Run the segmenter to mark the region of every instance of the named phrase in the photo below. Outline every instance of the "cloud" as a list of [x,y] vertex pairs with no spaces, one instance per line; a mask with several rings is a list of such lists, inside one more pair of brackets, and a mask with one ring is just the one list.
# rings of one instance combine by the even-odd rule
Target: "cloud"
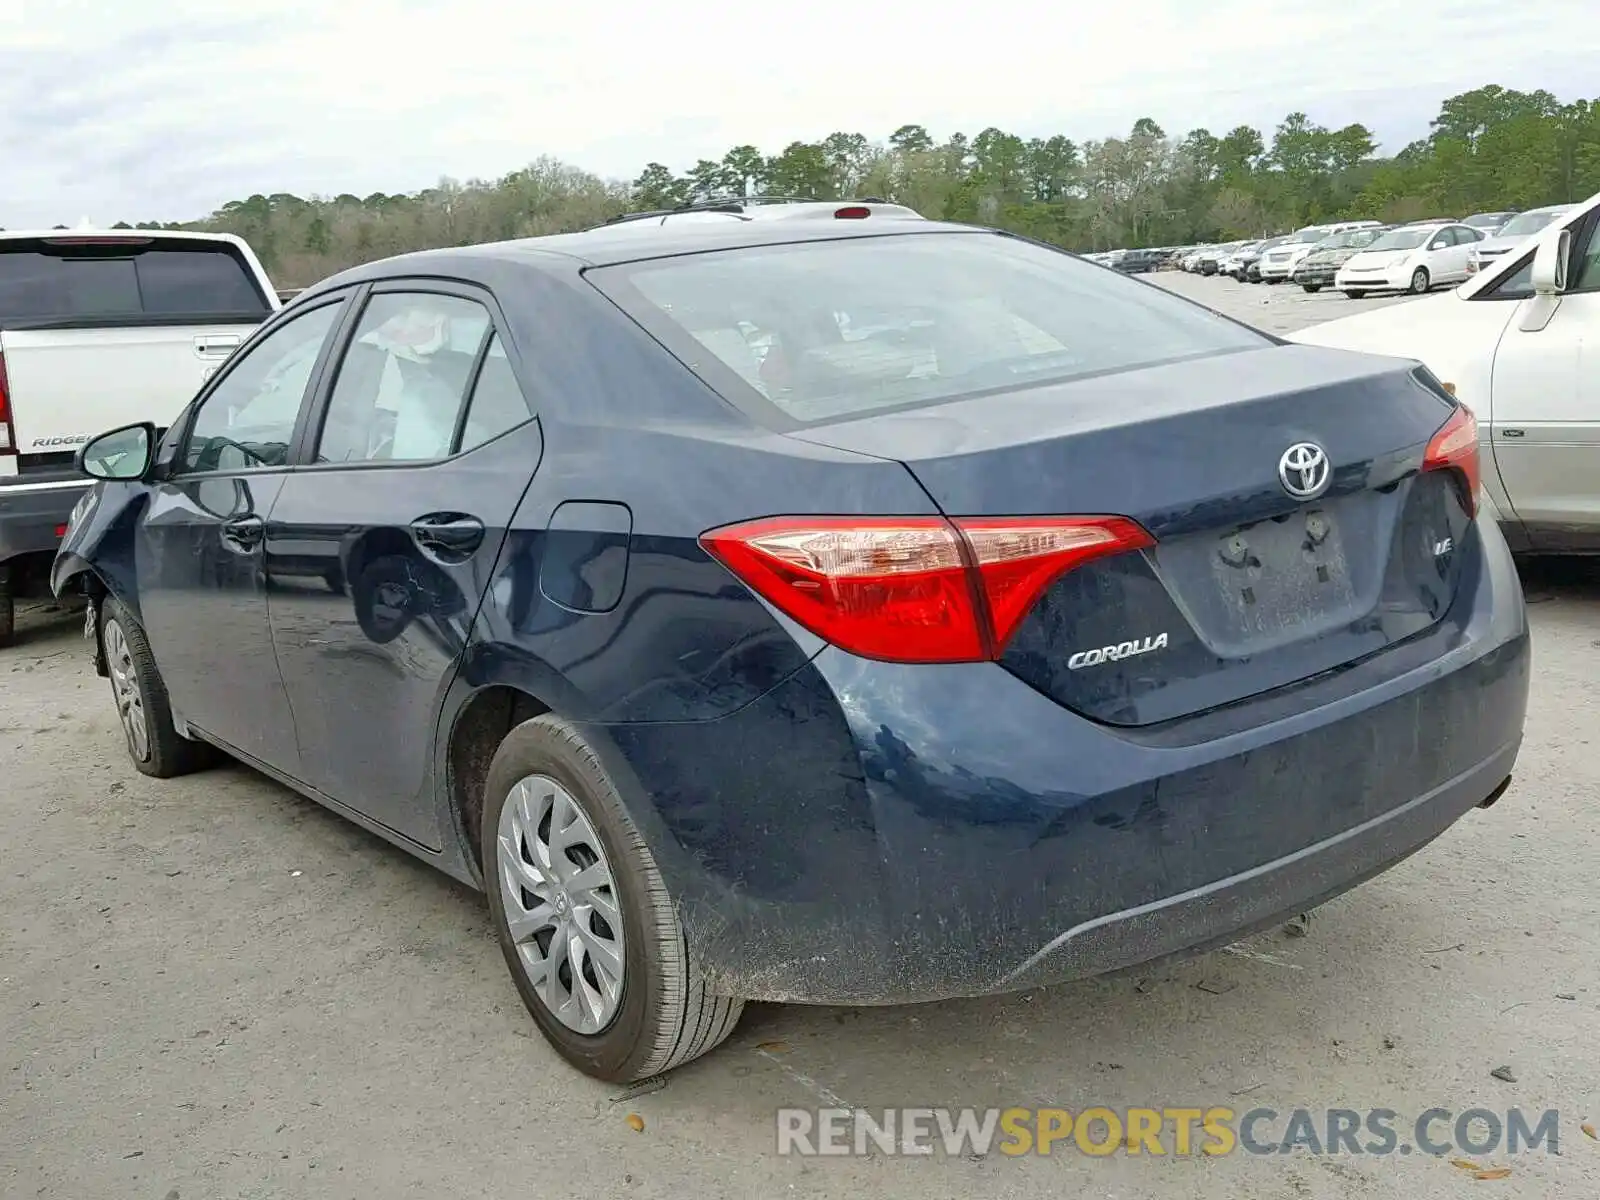
[[1490,82],[1575,96],[1592,86],[1592,60],[1572,32],[1593,25],[1588,0],[1544,0],[1533,6],[1486,0],[1419,0],[1401,9],[1379,1],[1143,0],[1137,5],[1046,5],[1036,0],[991,0],[978,11],[943,0],[919,7],[824,0],[799,5],[686,7],[630,0],[605,6],[514,6],[506,0],[343,0],[338,4],[277,0],[230,9],[190,0],[136,6],[124,0],[11,0],[0,14],[0,226],[195,217],[252,192],[323,193],[417,190],[441,177],[495,177],[547,153],[608,176],[631,177],[650,159],[681,169],[742,142],[770,151],[843,128],[879,138],[910,121],[942,134],[994,124],[1027,135],[1061,132],[1080,140],[1120,132],[1147,114],[1175,135],[1200,124],[1219,132],[1245,122],[1269,132],[1287,111],[1300,108],[1325,125],[1365,121],[1391,150],[1423,134],[1443,97]]

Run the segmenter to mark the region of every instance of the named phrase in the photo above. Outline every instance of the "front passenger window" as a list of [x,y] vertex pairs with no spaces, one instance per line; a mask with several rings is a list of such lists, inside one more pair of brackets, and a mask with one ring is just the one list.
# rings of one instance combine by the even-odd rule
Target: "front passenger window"
[[180,470],[184,473],[262,470],[285,465],[297,420],[315,364],[343,306],[331,302],[285,321],[236,361],[201,406],[182,453]]

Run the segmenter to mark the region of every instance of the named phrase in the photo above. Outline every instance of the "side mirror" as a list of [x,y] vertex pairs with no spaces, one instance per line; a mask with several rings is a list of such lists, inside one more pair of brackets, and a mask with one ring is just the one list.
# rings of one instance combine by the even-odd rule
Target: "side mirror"
[[1567,283],[1567,266],[1570,254],[1571,238],[1570,230],[1562,228],[1555,237],[1544,238],[1536,248],[1531,267],[1531,282],[1536,295],[1558,295],[1565,291]]
[[114,429],[98,436],[83,445],[77,453],[75,465],[79,471],[96,479],[119,481],[131,481],[144,478],[150,470],[156,437],[154,425],[147,422]]

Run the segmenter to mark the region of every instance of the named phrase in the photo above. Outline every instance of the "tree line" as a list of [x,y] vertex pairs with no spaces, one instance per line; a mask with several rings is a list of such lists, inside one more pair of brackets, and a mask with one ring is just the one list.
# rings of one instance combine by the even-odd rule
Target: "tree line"
[[1325,220],[1367,218],[1395,221],[1576,201],[1600,191],[1600,100],[1562,101],[1546,90],[1524,92],[1491,85],[1445,99],[1426,136],[1389,157],[1379,157],[1372,132],[1360,123],[1328,129],[1301,112],[1289,113],[1269,135],[1244,124],[1219,135],[1201,127],[1175,136],[1148,117],[1138,120],[1126,135],[1078,142],[1064,135],[1026,138],[993,127],[939,138],[920,125],[904,125],[879,143],[858,132],[835,132],[815,142],[795,142],[773,155],[746,144],[683,171],[652,161],[632,181],[610,180],[547,156],[493,181],[444,179],[418,193],[304,198],[282,192],[232,201],[200,221],[119,223],[119,227],[197,229],[235,233],[249,240],[280,287],[302,286],[364,260],[425,248],[526,237],[584,228],[618,214],[723,198],[772,195],[832,198],[874,197],[904,203],[926,216],[1002,227],[1079,251],[1217,241],[1282,231]]

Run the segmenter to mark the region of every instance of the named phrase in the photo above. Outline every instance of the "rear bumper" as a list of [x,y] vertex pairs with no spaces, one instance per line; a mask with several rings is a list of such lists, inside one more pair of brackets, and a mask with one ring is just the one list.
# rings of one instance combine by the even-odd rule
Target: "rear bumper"
[[857,660],[830,648],[761,699],[715,722],[590,727],[588,731],[650,842],[701,966],[717,991],[762,1000],[857,1004],[900,1003],[1013,990],[1086,977],[1228,942],[1350,888],[1411,854],[1498,790],[1512,771],[1521,741],[1532,655],[1519,585],[1501,535],[1485,528],[1483,568],[1470,592],[1471,614],[1396,669],[1394,652],[1224,710],[1141,730],[1111,729],[1072,715],[998,666],[901,666]]
[[92,481],[83,480],[46,487],[0,486],[0,566],[27,555],[54,553],[62,540],[56,531],[66,524],[76,502],[92,485]]
[[1468,811],[1489,801],[1509,780],[1521,741],[1507,744],[1446,783],[1364,823],[1287,856],[1215,882],[1141,906],[1109,913],[1063,931],[1012,971],[1003,982],[1009,989],[1030,987],[1111,972],[1215,948],[1290,919],[1381,873],[1433,840]]

